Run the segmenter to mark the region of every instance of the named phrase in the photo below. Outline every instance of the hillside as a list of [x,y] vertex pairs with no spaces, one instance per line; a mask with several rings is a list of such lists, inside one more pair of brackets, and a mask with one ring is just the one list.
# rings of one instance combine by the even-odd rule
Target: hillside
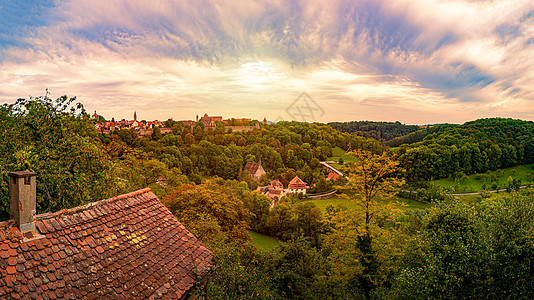
[[428,180],[479,173],[534,162],[534,122],[512,119],[492,118],[490,119],[481,119],[456,126],[447,127],[445,130],[433,133],[425,137],[423,141],[408,145],[402,145],[392,151],[398,154],[402,165],[406,170],[406,177],[411,183],[420,180]]
[[416,125],[405,125],[398,122],[384,122],[362,121],[352,121],[348,122],[334,122],[328,123],[331,127],[342,132],[344,132],[368,138],[373,138],[380,141],[389,141],[395,138],[407,135],[408,134],[419,131],[421,128]]
[[405,135],[396,137],[390,140],[384,142],[385,145],[392,147],[396,147],[405,144],[411,144],[422,141],[429,135],[432,134],[445,131],[445,130],[459,126],[455,124],[437,124],[437,125],[426,127],[414,132],[411,132]]

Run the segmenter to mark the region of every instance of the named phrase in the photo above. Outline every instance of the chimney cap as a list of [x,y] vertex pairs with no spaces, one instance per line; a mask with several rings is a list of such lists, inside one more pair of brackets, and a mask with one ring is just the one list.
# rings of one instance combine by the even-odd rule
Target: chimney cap
[[34,176],[38,175],[37,174],[37,173],[30,171],[17,171],[15,172],[9,172],[8,175],[12,177],[19,178],[24,178]]

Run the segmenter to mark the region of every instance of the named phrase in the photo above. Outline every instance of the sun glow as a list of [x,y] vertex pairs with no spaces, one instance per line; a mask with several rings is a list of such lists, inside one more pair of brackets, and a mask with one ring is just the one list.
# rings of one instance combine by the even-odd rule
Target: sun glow
[[266,88],[274,84],[279,83],[287,77],[286,73],[282,70],[281,66],[278,66],[271,62],[263,61],[259,61],[255,62],[248,62],[241,64],[237,70],[237,74],[240,82],[244,85],[254,88]]

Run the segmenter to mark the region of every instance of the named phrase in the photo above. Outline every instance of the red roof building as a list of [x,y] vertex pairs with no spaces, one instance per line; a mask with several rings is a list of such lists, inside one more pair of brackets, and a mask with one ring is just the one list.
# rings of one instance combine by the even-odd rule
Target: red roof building
[[295,194],[301,193],[306,194],[306,192],[308,188],[307,183],[306,183],[303,181],[297,176],[295,176],[290,182],[288,186],[288,193],[297,193]]
[[206,113],[200,120],[200,122],[204,123],[205,127],[214,127],[216,126],[216,122],[223,122],[223,120],[222,116],[208,116]]
[[335,181],[339,176],[338,174],[334,173],[329,173],[326,179],[327,181],[329,180],[333,180]]
[[184,125],[194,126],[196,123],[195,121],[189,120],[184,120],[180,121],[177,122],[181,122]]
[[[178,299],[191,293],[194,284],[208,273],[213,264],[213,254],[180,223],[148,188],[127,194],[50,214],[44,214],[27,218],[22,210],[16,213],[15,219],[0,223],[0,299],[150,299],[155,298]],[[10,172],[10,188],[12,179],[26,183],[26,179],[15,176],[28,177],[35,190],[35,172],[31,178],[31,172]],[[19,197],[19,207],[28,207],[21,204],[27,198]],[[12,207],[18,208],[12,197]],[[24,224],[23,217],[30,221]],[[35,194],[33,204],[35,210]]]
[[277,198],[279,199],[284,196],[285,196],[285,191],[282,189],[279,189],[275,190],[269,190],[266,195],[271,199]]
[[272,180],[274,181],[270,181],[268,185],[269,190],[274,190],[283,189],[284,187],[282,183],[278,180]]
[[261,163],[247,162],[243,170],[249,172],[251,179],[258,181],[260,180],[261,176],[265,175],[266,173],[262,166],[261,167]]

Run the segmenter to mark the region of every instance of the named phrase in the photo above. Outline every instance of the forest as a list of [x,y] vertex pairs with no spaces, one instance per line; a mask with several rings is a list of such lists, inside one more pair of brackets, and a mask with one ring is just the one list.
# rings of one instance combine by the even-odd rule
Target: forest
[[405,125],[398,122],[384,122],[362,121],[352,121],[350,122],[334,122],[328,123],[331,127],[342,132],[346,132],[360,136],[371,138],[384,142],[413,133],[420,131],[421,127],[416,125]]
[[[54,100],[45,98],[23,99],[0,107],[0,164],[2,172],[0,217],[4,220],[9,217],[8,171],[30,170],[38,173],[38,213],[51,212],[114,196],[149,186],[169,210],[217,256],[217,268],[209,281],[197,287],[198,296],[210,299],[427,299],[503,298],[525,299],[534,293],[534,195],[530,188],[492,196],[482,195],[468,206],[456,197],[438,192],[429,209],[410,209],[399,203],[397,193],[410,185],[429,186],[427,180],[477,173],[533,162],[534,133],[533,122],[508,119],[483,119],[459,125],[449,125],[426,131],[411,142],[392,147],[387,142],[418,133],[420,128],[403,128],[401,123],[383,127],[361,123],[349,124],[342,132],[335,125],[297,122],[280,122],[247,132],[226,132],[223,124],[207,131],[200,122],[192,128],[171,120],[165,122],[173,133],[163,134],[157,129],[151,136],[138,136],[135,131],[121,130],[108,135],[96,132],[95,123],[76,99],[65,96]],[[337,189],[350,205],[328,205],[324,212],[303,195],[283,197],[270,210],[271,200],[255,190],[275,178],[286,184],[296,175],[311,185],[311,194]],[[347,152],[355,161],[342,164],[349,180],[341,178],[333,182],[325,180],[327,174],[318,163],[331,157],[336,146]],[[282,243],[273,249],[261,249],[251,242],[249,230],[275,237]],[[242,170],[248,161],[261,163],[267,173],[258,183]]]
[[482,119],[466,123],[459,126],[449,127],[442,131],[429,134],[422,141],[410,144],[405,144],[391,150],[399,155],[402,166],[406,171],[406,180],[413,183],[423,180],[428,180],[451,177],[461,177],[467,174],[483,173],[490,170],[495,170],[534,162],[534,122],[500,118]]

